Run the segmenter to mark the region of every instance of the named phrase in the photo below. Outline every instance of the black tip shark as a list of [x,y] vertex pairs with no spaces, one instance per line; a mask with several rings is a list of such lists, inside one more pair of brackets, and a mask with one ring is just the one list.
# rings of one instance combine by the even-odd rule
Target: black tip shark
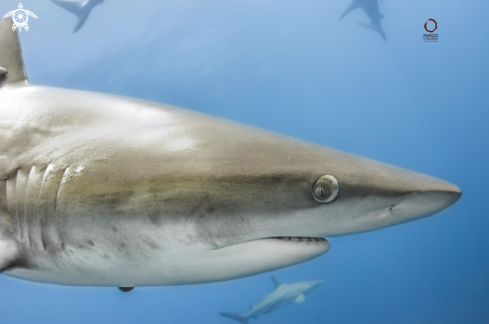
[[91,0],[81,1],[59,0],[51,0],[52,2],[66,10],[71,12],[76,15],[78,19],[73,32],[74,33],[81,29],[85,23],[92,9],[97,5],[101,4],[105,0]]
[[385,16],[380,13],[379,6],[379,0],[354,0],[350,5],[340,17],[339,20],[340,20],[351,12],[358,8],[362,8],[363,10],[370,19],[371,20],[370,24],[358,22],[358,24],[364,27],[368,28],[377,32],[380,34],[384,41],[386,41],[386,36],[381,26],[381,19]]
[[374,230],[426,217],[447,208],[458,200],[461,194],[459,188],[442,180],[300,140],[196,112],[163,104],[104,94],[39,86],[29,83],[25,71],[17,32],[12,32],[12,19],[3,19],[0,24],[0,271],[17,278],[57,284],[120,287],[127,292],[131,287],[204,283],[233,279],[289,266],[320,256],[328,251],[329,243],[324,237]]

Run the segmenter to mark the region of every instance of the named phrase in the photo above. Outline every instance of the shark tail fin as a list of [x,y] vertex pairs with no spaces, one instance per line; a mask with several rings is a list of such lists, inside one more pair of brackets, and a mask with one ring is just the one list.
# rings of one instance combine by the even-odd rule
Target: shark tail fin
[[53,3],[68,11],[69,11],[77,16],[78,18],[77,22],[73,31],[73,33],[77,32],[84,24],[88,17],[89,13],[88,11],[83,10],[84,8],[88,3],[81,2],[68,0],[51,0]]
[[338,20],[340,20],[351,12],[360,7],[360,3],[356,0],[353,0],[353,1],[350,5],[339,18]]
[[18,31],[13,31],[12,27],[14,23],[11,17],[0,20],[0,67],[4,69],[0,69],[0,87],[3,85],[27,81],[27,77],[24,66]]
[[271,279],[275,287],[276,288],[277,288],[284,283],[280,280],[272,276],[271,275]]
[[230,318],[238,321],[244,324],[248,324],[248,322],[249,318],[245,315],[247,314],[239,313],[220,313],[221,316]]

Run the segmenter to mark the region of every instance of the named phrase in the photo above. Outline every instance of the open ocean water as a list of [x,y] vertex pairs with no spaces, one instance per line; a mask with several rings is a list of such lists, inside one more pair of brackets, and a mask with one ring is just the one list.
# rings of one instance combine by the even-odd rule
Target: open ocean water
[[[31,83],[109,93],[166,103],[241,122],[434,176],[458,185],[463,191],[462,197],[454,206],[432,217],[368,233],[328,238],[332,247],[327,254],[306,263],[260,275],[226,282],[188,286],[138,288],[127,294],[115,288],[70,287],[41,284],[0,276],[0,323],[230,323],[239,323],[219,316],[219,312],[245,312],[273,289],[271,275],[289,283],[313,280],[325,280],[302,304],[294,304],[259,318],[256,323],[489,323],[489,90],[488,1],[382,0],[380,7],[386,42],[375,32],[356,24],[370,21],[363,11],[356,10],[338,22],[339,17],[350,4],[350,0],[145,0],[141,1],[109,0],[94,8],[84,27],[73,35],[76,16],[46,0],[26,0],[22,5],[40,18],[29,18],[30,31],[20,33],[27,72]],[[439,42],[423,42],[424,24],[430,17],[438,21]],[[17,8],[19,0],[0,0],[0,15]]]

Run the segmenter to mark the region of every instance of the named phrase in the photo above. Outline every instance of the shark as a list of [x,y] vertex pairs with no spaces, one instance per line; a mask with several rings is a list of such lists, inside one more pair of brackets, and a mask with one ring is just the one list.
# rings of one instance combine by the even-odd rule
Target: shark
[[68,11],[76,15],[78,19],[74,29],[72,33],[75,33],[82,28],[86,21],[92,9],[96,6],[103,3],[105,0],[87,0],[83,1],[61,0],[50,0],[55,4]]
[[249,319],[252,318],[257,319],[258,315],[268,314],[278,309],[294,303],[303,303],[305,300],[305,296],[314,290],[323,282],[322,280],[316,281],[301,282],[289,284],[284,283],[278,279],[272,276],[271,279],[275,288],[273,292],[265,297],[257,304],[250,306],[250,310],[246,313],[228,313],[224,312],[219,315],[233,319],[234,319],[244,324],[247,324]]
[[364,11],[366,15],[370,18],[371,22],[369,23],[358,22],[358,24],[362,26],[377,32],[380,34],[384,41],[386,41],[386,36],[381,26],[381,19],[385,17],[380,13],[379,4],[379,0],[353,0],[353,1],[340,17],[339,20],[340,20],[354,10],[360,8]]
[[11,31],[12,19],[0,20],[0,271],[6,275],[32,281],[62,285],[119,287],[128,292],[132,287],[207,283],[234,279],[291,266],[324,255],[331,247],[326,237],[370,231],[430,216],[454,204],[462,194],[460,188],[446,181],[298,139],[190,110],[159,103],[106,94],[34,85],[28,81],[17,32]]

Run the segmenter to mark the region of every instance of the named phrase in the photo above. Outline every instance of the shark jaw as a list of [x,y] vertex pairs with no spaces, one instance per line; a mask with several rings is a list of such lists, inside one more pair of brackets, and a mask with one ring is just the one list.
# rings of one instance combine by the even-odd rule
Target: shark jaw
[[[344,225],[335,227],[331,224],[332,231],[326,233],[324,229],[319,231],[317,235],[335,236],[347,233],[362,232],[390,226],[429,216],[443,210],[457,201],[461,195],[460,189],[454,185],[436,180],[436,186],[439,190],[410,193],[401,198],[389,199],[374,198],[370,201],[365,199],[358,205],[363,205],[363,215],[345,215]],[[234,274],[239,273],[239,277],[273,270],[307,261],[328,252],[330,245],[328,241],[321,236],[278,236],[268,238],[258,239],[226,246],[218,248],[211,252],[211,256],[229,260],[230,264],[227,270]],[[375,205],[375,200],[382,200],[385,207],[379,208]],[[322,214],[323,219],[328,217]],[[369,206],[374,209],[369,211]]]
[[[217,275],[222,276],[219,280],[225,280],[248,276],[289,266],[304,262],[320,256],[328,251],[330,247],[329,243],[326,239],[319,237],[275,237],[255,240],[231,245],[211,251],[209,257],[217,261],[222,260],[226,265],[220,274],[214,270],[210,270],[208,274],[209,278],[209,282],[216,281]],[[225,273],[229,273],[229,277]]]

